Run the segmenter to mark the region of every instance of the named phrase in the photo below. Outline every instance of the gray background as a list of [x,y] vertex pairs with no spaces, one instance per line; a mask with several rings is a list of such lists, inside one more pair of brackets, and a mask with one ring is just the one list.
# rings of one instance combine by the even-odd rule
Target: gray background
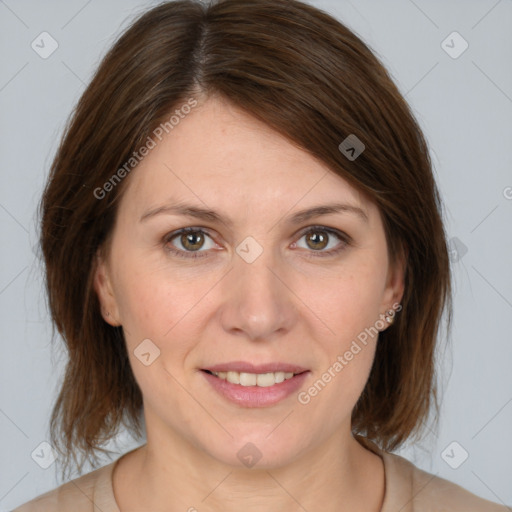
[[[455,482],[477,494],[497,502],[512,504],[512,388],[510,323],[512,319],[511,223],[512,217],[512,120],[512,0],[453,1],[427,0],[359,1],[322,0],[311,3],[332,13],[365,40],[387,66],[414,111],[430,143],[437,179],[446,206],[445,221],[453,249],[455,306],[452,338],[439,370],[444,392],[439,430],[432,430],[424,441],[399,451],[420,467]],[[48,437],[48,419],[64,364],[63,353],[52,348],[37,248],[37,225],[36,206],[66,119],[107,48],[135,16],[155,2],[79,0],[47,2],[0,0],[0,48],[2,63],[0,70],[0,221],[2,240],[0,274],[1,350],[0,429],[0,512],[11,508],[58,485],[54,464],[43,470],[30,456]],[[30,46],[46,30],[60,45],[52,55],[44,60]],[[457,30],[470,46],[457,58],[452,58],[440,43]],[[118,454],[138,444],[123,433],[116,444]],[[462,41],[448,38],[451,53],[461,50]],[[465,450],[470,455],[461,465]]]

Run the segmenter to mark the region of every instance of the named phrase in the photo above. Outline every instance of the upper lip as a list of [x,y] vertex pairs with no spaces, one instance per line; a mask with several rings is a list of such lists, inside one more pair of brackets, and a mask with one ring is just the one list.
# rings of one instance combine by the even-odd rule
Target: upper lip
[[280,372],[290,372],[296,374],[308,371],[307,369],[297,365],[287,363],[275,362],[256,365],[249,362],[239,361],[233,361],[226,363],[221,363],[203,368],[205,370],[212,372],[222,372],[233,371],[241,373],[252,373],[256,374]]

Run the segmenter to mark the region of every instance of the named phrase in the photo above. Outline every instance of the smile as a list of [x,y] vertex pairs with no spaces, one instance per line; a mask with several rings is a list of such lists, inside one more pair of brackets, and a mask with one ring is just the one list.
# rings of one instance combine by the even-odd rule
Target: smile
[[292,372],[281,372],[253,373],[230,371],[226,372],[210,372],[205,370],[215,376],[232,384],[235,384],[247,387],[251,386],[268,387],[281,383],[292,378],[295,374]]
[[306,378],[311,372],[302,368],[289,365],[283,369],[283,365],[266,365],[261,369],[247,364],[243,369],[237,364],[238,370],[254,370],[252,371],[241,371],[225,368],[225,366],[209,369],[204,369],[200,372],[204,377],[214,392],[224,400],[241,407],[252,408],[268,407],[276,404],[297,393],[304,384]]

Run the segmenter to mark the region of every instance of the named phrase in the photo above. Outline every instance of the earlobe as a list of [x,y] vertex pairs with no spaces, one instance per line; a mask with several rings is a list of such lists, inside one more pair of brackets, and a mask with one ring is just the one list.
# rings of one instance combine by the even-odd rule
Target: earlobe
[[98,249],[95,258],[95,264],[93,284],[99,300],[101,313],[104,321],[113,326],[117,326],[121,325],[119,320],[117,304],[114,294],[106,262],[105,262],[100,249]]

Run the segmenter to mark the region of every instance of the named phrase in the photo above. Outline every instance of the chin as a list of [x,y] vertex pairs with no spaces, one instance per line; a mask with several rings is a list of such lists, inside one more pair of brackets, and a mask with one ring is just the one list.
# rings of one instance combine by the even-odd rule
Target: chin
[[210,438],[204,448],[213,458],[222,463],[240,469],[269,470],[283,467],[294,461],[305,448],[302,441],[284,430],[280,436],[276,429],[269,437],[268,430],[259,428],[254,432],[235,435],[226,442],[225,438],[213,447]]

